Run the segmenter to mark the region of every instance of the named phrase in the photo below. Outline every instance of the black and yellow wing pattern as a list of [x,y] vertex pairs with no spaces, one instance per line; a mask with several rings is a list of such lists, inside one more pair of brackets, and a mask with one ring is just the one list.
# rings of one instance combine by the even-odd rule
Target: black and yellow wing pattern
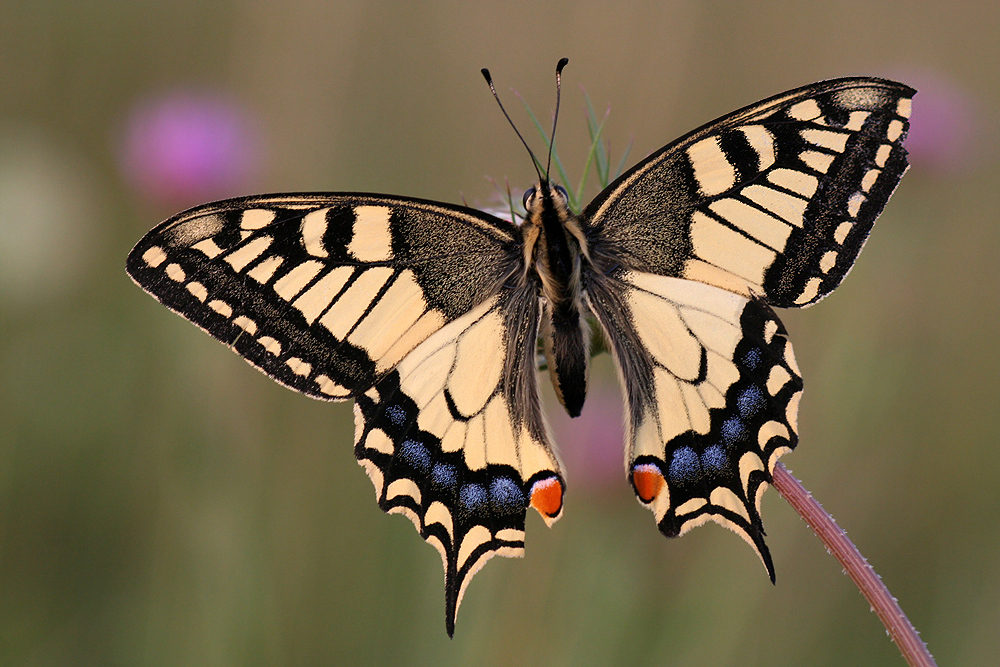
[[662,533],[673,537],[710,518],[736,531],[758,551],[773,581],[774,573],[759,513],[760,498],[777,458],[797,445],[796,418],[802,383],[787,334],[771,307],[802,307],[815,303],[839,285],[856,260],[877,218],[907,167],[904,142],[914,91],[898,83],[872,78],[850,78],[819,83],[784,93],[718,119],[660,150],[622,176],[591,203],[582,215],[592,254],[608,268],[593,274],[589,292],[591,308],[602,325],[619,363],[628,409],[630,479],[640,501],[653,510]]
[[561,513],[563,484],[537,398],[535,345],[539,307],[536,293],[502,289],[505,282],[524,268],[515,226],[474,210],[418,200],[355,193],[259,196],[223,201],[180,213],[145,235],[126,262],[129,275],[163,304],[204,329],[278,382],[320,400],[356,399],[356,456],[373,481],[381,509],[409,516],[423,537],[441,551],[446,574],[449,633],[466,583],[491,555],[521,556],[526,508],[532,503],[548,522]]
[[[537,344],[576,308],[600,324],[618,366],[627,406],[627,475],[640,502],[653,511],[660,531],[672,537],[711,519],[743,535],[775,577],[759,514],[760,500],[777,459],[797,444],[796,414],[803,384],[785,330],[772,308],[811,305],[838,286],[856,259],[877,217],[907,167],[903,147],[913,89],[882,79],[852,78],[819,83],[782,94],[723,117],[656,152],[609,186],[579,216],[553,210],[546,178],[523,223],[515,224],[473,209],[417,199],[358,193],[264,195],[228,200],[191,209],[162,223],[140,241],[127,258],[128,275],[160,302],[217,338],[276,381],[319,400],[355,400],[355,454],[373,482],[379,507],[405,515],[441,555],[445,572],[447,630],[452,634],[458,606],[471,577],[492,555],[522,556],[526,510],[531,505],[550,524],[561,515],[565,482],[538,398]],[[560,257],[577,263],[559,270]]]

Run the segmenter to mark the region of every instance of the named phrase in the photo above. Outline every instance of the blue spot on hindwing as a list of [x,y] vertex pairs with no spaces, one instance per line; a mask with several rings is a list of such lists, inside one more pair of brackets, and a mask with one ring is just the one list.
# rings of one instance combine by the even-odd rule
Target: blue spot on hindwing
[[400,405],[390,405],[385,410],[385,415],[393,425],[400,426],[404,424],[407,416],[405,411]]
[[431,459],[430,454],[425,446],[421,443],[411,439],[406,439],[399,447],[397,451],[399,458],[415,470],[421,473],[426,473],[430,466]]
[[749,370],[754,370],[759,366],[763,359],[762,351],[756,347],[751,347],[744,353],[740,363]]
[[509,477],[502,476],[495,479],[490,483],[489,496],[490,505],[493,511],[502,514],[511,514],[523,510],[526,505],[525,498],[518,483]]
[[668,473],[670,481],[677,484],[687,481],[691,481],[698,478],[701,472],[699,458],[695,451],[690,447],[681,447],[674,452],[669,468]]
[[747,435],[747,430],[745,424],[737,417],[731,417],[723,422],[720,428],[722,439],[726,445],[731,446],[746,439]]
[[761,411],[766,406],[766,400],[763,392],[759,386],[751,385],[742,390],[739,395],[736,402],[739,413],[742,417],[747,418]]
[[716,473],[720,473],[724,471],[728,462],[728,458],[725,451],[721,446],[716,444],[708,447],[701,455],[701,463],[704,468]]
[[431,474],[431,481],[433,486],[438,490],[451,493],[454,492],[457,486],[457,472],[455,466],[447,463],[438,463],[433,466]]
[[459,502],[471,513],[478,513],[486,508],[488,498],[486,489],[482,485],[473,483],[463,485],[459,493]]

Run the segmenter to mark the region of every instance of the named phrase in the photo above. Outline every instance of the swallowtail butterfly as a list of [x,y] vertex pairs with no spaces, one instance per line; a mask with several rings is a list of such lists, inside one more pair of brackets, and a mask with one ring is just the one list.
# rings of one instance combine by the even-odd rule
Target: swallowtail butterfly
[[875,221],[907,167],[904,141],[914,89],[878,78],[842,78],[791,90],[719,118],[658,150],[615,180],[578,214],[569,210],[566,191],[543,175],[524,197],[526,216],[516,224],[471,208],[399,196],[357,193],[259,195],[206,204],[178,214],[146,234],[127,257],[127,274],[157,300],[217,338],[276,381],[319,400],[355,399],[355,455],[372,480],[380,508],[406,516],[443,557],[448,634],[469,580],[491,556],[522,556],[526,510],[532,506],[549,525],[561,516],[566,483],[539,401],[535,346],[541,340],[555,392],[570,415],[578,416],[585,399],[592,326],[596,321],[616,362],[626,402],[626,478],[662,533],[672,538],[710,519],[735,531],[750,544],[775,579],[758,508],[777,459],[797,444],[796,420],[802,382],[785,329],[772,309],[813,305],[838,286],[852,267]]

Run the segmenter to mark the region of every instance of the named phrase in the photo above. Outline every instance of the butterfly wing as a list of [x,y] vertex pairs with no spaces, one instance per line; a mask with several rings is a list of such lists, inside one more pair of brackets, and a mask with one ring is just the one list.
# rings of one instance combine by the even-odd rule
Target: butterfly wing
[[427,336],[493,294],[519,262],[511,224],[475,211],[417,200],[361,194],[265,195],[229,200],[198,207],[167,220],[140,240],[127,259],[127,272],[139,285],[167,307],[204,329],[278,382],[316,398],[328,400],[348,398],[369,387]]
[[442,328],[410,353],[392,372],[356,400],[356,455],[372,477],[380,507],[385,511],[402,513],[411,519],[420,534],[441,552],[446,578],[446,618],[448,634],[453,634],[455,615],[469,580],[493,554],[519,558],[523,553],[526,506],[532,505],[548,524],[560,517],[564,485],[556,459],[549,446],[537,392],[535,360],[539,304],[534,288],[507,290]]
[[777,459],[796,445],[796,415],[802,384],[786,331],[767,304],[713,286],[654,274],[620,269],[593,282],[589,294],[590,306],[609,338],[626,393],[628,442],[632,443],[625,462],[637,498],[654,513],[659,529],[668,537],[677,536],[711,518],[738,533],[757,551],[773,580],[773,566],[766,546],[759,510],[761,497]]
[[374,483],[382,509],[410,516],[421,535],[443,553],[446,577],[449,633],[466,583],[492,554],[521,555],[526,506],[531,502],[549,522],[559,516],[563,487],[558,463],[550,450],[538,402],[534,368],[538,315],[537,291],[529,285],[516,290],[502,288],[510,276],[524,273],[518,233],[512,224],[474,210],[413,199],[362,194],[265,195],[224,201],[192,209],[161,224],[139,242],[127,259],[128,274],[156,299],[227,345],[277,382],[324,401],[357,397],[355,452]]
[[710,518],[737,531],[758,551],[773,580],[773,568],[764,543],[758,502],[779,456],[796,446],[796,415],[802,384],[784,328],[770,307],[807,306],[819,300],[839,285],[859,254],[875,220],[906,169],[905,139],[913,89],[881,79],[855,78],[823,82],[784,93],[718,119],[658,151],[618,179],[589,205],[582,217],[597,269],[588,288],[591,308],[601,322],[617,358],[628,405],[630,479],[640,501],[653,510],[662,533],[675,536]]
[[822,82],[784,93],[723,117],[666,146],[622,176],[591,203],[583,215],[597,250],[630,268],[709,283],[746,296],[757,295],[776,307],[806,306],[817,301],[839,285],[858,256],[875,221],[908,165],[902,144],[908,128],[912,89],[901,84],[874,78],[852,78]]

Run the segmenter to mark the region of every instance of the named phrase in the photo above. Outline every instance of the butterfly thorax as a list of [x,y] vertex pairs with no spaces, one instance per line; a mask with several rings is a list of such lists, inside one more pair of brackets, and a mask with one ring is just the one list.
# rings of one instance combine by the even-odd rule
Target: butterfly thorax
[[589,263],[588,246],[577,217],[569,209],[565,190],[542,181],[525,194],[526,215],[522,227],[526,276],[537,276],[540,283],[543,306],[542,336],[551,378],[558,397],[572,417],[579,415],[585,398],[590,344],[582,296],[581,277],[585,263]]

